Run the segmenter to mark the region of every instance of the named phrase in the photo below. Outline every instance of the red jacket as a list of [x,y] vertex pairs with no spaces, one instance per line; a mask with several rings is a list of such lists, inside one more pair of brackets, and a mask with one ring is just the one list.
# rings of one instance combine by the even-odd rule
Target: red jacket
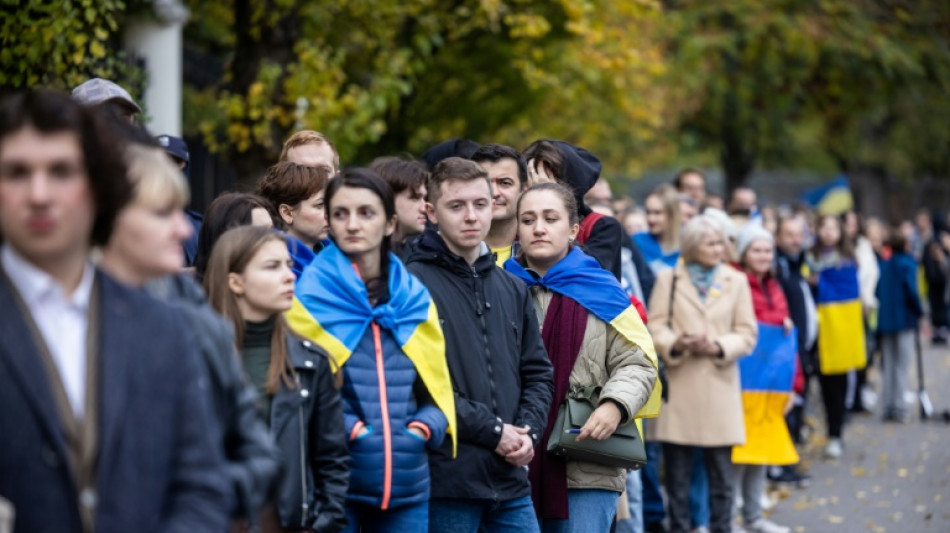
[[[785,319],[790,317],[787,303],[780,284],[771,273],[765,275],[761,281],[753,274],[746,272],[750,286],[754,309],[757,321],[767,324],[780,326],[784,324]],[[793,388],[796,393],[803,394],[804,390],[804,375],[801,369],[799,358],[796,358],[796,370]]]

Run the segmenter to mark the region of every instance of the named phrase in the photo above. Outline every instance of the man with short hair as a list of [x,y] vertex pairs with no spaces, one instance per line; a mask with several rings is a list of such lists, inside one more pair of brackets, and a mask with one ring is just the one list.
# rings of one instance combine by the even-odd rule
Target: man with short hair
[[[802,384],[802,390],[796,392],[796,403],[786,418],[791,435],[796,442],[801,442],[801,429],[804,423],[804,414],[808,377],[817,372],[814,350],[818,329],[818,315],[810,287],[806,279],[808,275],[804,247],[805,224],[801,216],[780,216],[776,227],[775,274],[787,301],[790,317],[797,330],[800,368],[806,376]],[[776,470],[771,468],[770,476],[774,481],[796,483],[801,483],[807,478],[796,472],[793,465]]]
[[479,148],[471,157],[471,160],[479,164],[488,173],[493,195],[492,217],[490,229],[485,242],[496,256],[496,265],[503,267],[504,262],[512,256],[518,231],[517,208],[518,200],[528,186],[527,165],[523,155],[513,147],[497,144],[487,144]]
[[114,82],[100,78],[92,78],[74,88],[72,92],[72,97],[85,106],[107,106],[110,110],[129,122],[134,124],[136,116],[143,111],[126,90]]
[[673,179],[673,184],[677,191],[688,196],[692,199],[695,210],[700,211],[706,207],[706,177],[698,168],[689,167],[679,171]]
[[426,183],[430,174],[424,164],[420,161],[390,156],[378,157],[370,163],[369,169],[375,172],[387,182],[393,191],[397,222],[392,238],[393,251],[405,261],[411,249],[410,239],[414,239],[424,231],[428,221],[426,211]]
[[124,287],[92,266],[89,247],[107,243],[114,221],[131,196],[122,142],[98,116],[98,110],[83,107],[65,95],[41,90],[17,94],[0,102],[0,311],[0,435],[4,435],[0,456],[0,493],[15,507],[17,531],[109,531],[220,532],[228,527],[228,495],[218,443],[217,424],[212,420],[203,367],[185,324],[173,310],[139,292]]
[[311,130],[302,130],[293,134],[284,143],[279,161],[283,162],[287,161],[306,166],[321,166],[327,169],[332,179],[340,170],[340,164],[339,155],[335,146],[324,134]]
[[450,442],[430,453],[431,489],[429,532],[537,532],[539,527],[532,503],[526,467],[543,432],[553,395],[552,368],[543,345],[534,308],[525,284],[496,265],[485,239],[491,226],[493,195],[487,172],[474,162],[451,156],[437,164],[428,184],[428,215],[438,228],[428,228],[408,262],[408,269],[426,285],[439,311],[446,343],[446,354],[453,382],[459,431],[458,452],[454,460]]

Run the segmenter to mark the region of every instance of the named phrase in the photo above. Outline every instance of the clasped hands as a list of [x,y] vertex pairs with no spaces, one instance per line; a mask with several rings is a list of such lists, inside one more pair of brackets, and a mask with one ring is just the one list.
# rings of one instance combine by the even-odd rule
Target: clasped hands
[[[529,434],[529,428],[523,428],[508,424],[503,424],[502,437],[494,452],[505,458],[506,461],[515,466],[520,467],[529,464],[534,455],[534,444]],[[576,437],[577,442],[589,437],[597,440],[606,440],[615,432],[622,418],[620,410],[613,402],[608,401],[603,403],[594,410]]]
[[696,355],[715,357],[719,356],[721,352],[720,346],[716,343],[710,340],[703,334],[682,334],[674,343],[672,347],[672,351],[679,352],[688,351]]

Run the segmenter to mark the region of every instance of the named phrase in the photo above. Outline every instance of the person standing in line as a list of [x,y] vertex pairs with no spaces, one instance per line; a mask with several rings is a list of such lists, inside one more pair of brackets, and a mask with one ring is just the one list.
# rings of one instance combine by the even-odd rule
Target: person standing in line
[[649,329],[658,353],[666,362],[670,394],[655,425],[657,441],[663,442],[671,533],[688,533],[690,514],[688,492],[693,467],[695,447],[701,449],[709,480],[710,529],[714,533],[730,533],[732,528],[733,486],[731,456],[732,447],[744,443],[745,436],[737,359],[751,352],[757,338],[757,326],[748,282],[741,273],[723,263],[724,237],[716,221],[701,214],[684,227],[682,238],[682,260],[673,268],[660,273],[651,297]]
[[327,202],[333,242],[304,272],[296,287],[297,301],[287,318],[297,332],[324,347],[341,366],[345,429],[351,454],[350,481],[346,507],[349,532],[427,531],[428,527],[429,474],[428,451],[439,448],[448,433],[454,447],[456,432],[452,389],[445,357],[445,346],[437,313],[425,285],[409,273],[393,253],[389,241],[397,223],[393,194],[383,179],[366,168],[345,169],[327,188]]
[[[781,354],[774,350],[761,352],[758,347],[752,355],[740,362],[740,373],[743,384],[743,404],[746,433],[746,444],[733,448],[732,458],[735,468],[735,486],[742,498],[740,510],[745,533],[790,533],[790,528],[776,524],[763,516],[761,500],[765,493],[767,465],[784,465],[797,463],[799,459],[783,417],[793,404],[794,396],[791,391],[796,369],[796,355],[789,350]],[[739,265],[746,274],[751,291],[753,305],[760,328],[779,328],[785,339],[789,339],[794,328],[782,290],[773,273],[774,257],[774,238],[761,224],[749,223],[738,233],[737,246]],[[760,330],[760,344],[764,336]]]
[[877,331],[881,338],[882,358],[882,379],[883,383],[882,406],[883,419],[887,422],[904,422],[907,416],[904,394],[907,384],[907,374],[915,349],[914,345],[920,319],[923,315],[923,306],[919,295],[917,281],[917,264],[910,252],[908,241],[899,230],[893,230],[888,241],[892,256],[882,262],[880,279],[876,288],[876,295],[882,310],[887,310],[879,315]]
[[517,206],[519,198],[528,186],[527,165],[523,155],[512,147],[495,144],[485,144],[469,158],[483,167],[488,174],[492,187],[493,198],[491,227],[485,241],[496,257],[496,263],[500,268],[511,257],[516,247],[515,243],[518,235]]
[[340,170],[340,160],[338,152],[331,140],[322,133],[311,130],[301,130],[294,133],[285,141],[278,162],[288,162],[311,167],[320,167],[332,179]]
[[432,495],[429,506],[429,532],[457,531],[461,533],[538,532],[538,523],[531,503],[529,482],[524,467],[528,465],[541,438],[552,397],[552,367],[543,346],[530,296],[524,284],[495,265],[493,255],[484,241],[491,223],[493,195],[486,171],[476,163],[451,156],[437,163],[428,185],[428,215],[438,229],[428,227],[408,262],[409,271],[425,283],[437,307],[445,336],[447,361],[452,378],[459,429],[458,455],[454,461],[448,442],[430,453]]
[[404,261],[411,253],[413,243],[425,229],[428,222],[426,211],[426,184],[430,173],[421,161],[396,157],[386,156],[375,158],[368,168],[384,179],[393,191],[397,223],[391,239],[393,252]]
[[853,249],[844,235],[840,219],[832,215],[823,215],[818,218],[816,242],[809,255],[809,261],[812,266],[811,282],[815,288],[819,323],[818,345],[819,379],[826,415],[828,440],[824,455],[829,459],[839,459],[843,452],[842,435],[845,419],[848,384],[848,373],[863,368],[866,361],[863,315],[856,262]]
[[0,100],[0,312],[0,434],[5,436],[0,452],[0,493],[15,507],[17,532],[57,531],[118,532],[159,529],[168,532],[222,532],[228,527],[229,491],[205,382],[204,370],[189,328],[177,313],[142,293],[121,285],[91,264],[90,247],[108,242],[117,216],[131,198],[121,137],[95,110],[84,108],[66,95],[45,90],[30,90]]
[[220,236],[227,231],[235,227],[247,225],[252,225],[273,228],[276,216],[270,203],[265,199],[253,194],[231,192],[222,194],[213,200],[206,211],[199,235],[197,252],[195,258],[194,272],[197,280],[202,282],[212,250]]
[[655,274],[675,266],[680,254],[680,241],[681,223],[679,198],[674,188],[668,185],[662,185],[649,194],[644,202],[648,227],[648,231],[634,235],[634,241]]
[[292,307],[295,280],[284,236],[270,228],[257,226],[240,226],[224,232],[214,246],[203,283],[211,305],[233,325],[244,369],[258,393],[258,409],[281,453],[284,469],[276,494],[277,517],[283,530],[329,533],[341,532],[347,524],[344,506],[349,477],[347,450],[340,396],[333,379],[333,364],[325,351],[292,331],[282,315]]
[[216,421],[222,425],[220,446],[227,462],[225,470],[232,492],[232,520],[256,523],[275,482],[280,469],[279,454],[256,412],[256,394],[245,378],[234,349],[234,336],[231,326],[209,307],[201,289],[190,275],[181,272],[184,259],[182,243],[193,230],[183,210],[188,201],[188,186],[181,173],[158,146],[132,144],[126,149],[129,168],[128,176],[134,188],[134,200],[119,213],[114,232],[101,254],[101,266],[119,281],[133,287],[144,287],[153,295],[183,314],[193,329],[210,381],[212,405]]
[[[619,283],[593,259],[573,244],[579,229],[575,198],[569,189],[557,183],[543,183],[534,186],[522,195],[518,205],[520,257],[509,259],[504,268],[524,281],[530,289],[543,340],[554,369],[555,396],[547,415],[547,428],[542,437],[544,443],[548,439],[562,403],[570,391],[588,387],[600,387],[598,405],[581,429],[577,439],[607,440],[622,425],[634,423],[634,418],[658,415],[660,398],[652,393],[657,380],[657,362],[649,334]],[[559,458],[542,449],[534,456],[529,469],[536,512],[543,532],[599,533],[610,530],[617,507],[617,498],[626,486],[626,469],[596,463]]]

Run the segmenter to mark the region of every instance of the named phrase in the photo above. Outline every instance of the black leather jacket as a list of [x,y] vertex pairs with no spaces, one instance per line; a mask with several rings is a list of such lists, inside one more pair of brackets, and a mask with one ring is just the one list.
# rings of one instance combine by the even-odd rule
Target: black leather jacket
[[349,480],[349,456],[339,392],[335,386],[328,354],[311,342],[288,334],[288,354],[296,375],[296,385],[293,390],[283,386],[272,398],[270,413],[270,430],[283,456],[285,469],[278,489],[277,508],[282,527],[290,529],[309,528],[321,533],[334,533],[343,530],[346,525],[344,508]]
[[226,460],[226,474],[232,488],[232,518],[246,518],[252,523],[256,522],[258,513],[273,491],[280,468],[279,453],[258,413],[256,392],[247,381],[235,351],[234,334],[231,325],[207,304],[202,290],[189,275],[178,275],[164,278],[149,283],[145,286],[149,293],[180,311],[185,317],[187,323],[193,325],[196,339],[208,372],[214,415],[220,425],[222,446]]

